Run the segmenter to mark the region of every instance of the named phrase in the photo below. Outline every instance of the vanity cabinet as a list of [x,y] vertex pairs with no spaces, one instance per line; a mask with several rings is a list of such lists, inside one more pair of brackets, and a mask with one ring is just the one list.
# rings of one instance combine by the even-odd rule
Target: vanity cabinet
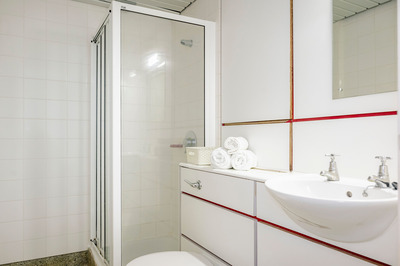
[[[255,265],[255,230],[256,220],[250,216],[254,211],[254,181],[237,178],[185,168],[181,168],[181,232],[182,236],[199,245],[228,263],[234,265]],[[189,185],[186,181],[194,183],[198,181],[201,185],[201,189]]]
[[379,237],[373,240],[359,243],[350,243],[338,242],[323,238],[306,231],[292,221],[268,191],[264,183],[267,178],[279,178],[282,173],[253,170],[246,172],[230,170],[215,170],[208,167],[193,166],[188,164],[181,164],[180,171],[181,193],[181,250],[197,252],[206,256],[217,266],[228,265],[301,265],[397,265],[396,250],[393,239],[397,233],[396,223]]

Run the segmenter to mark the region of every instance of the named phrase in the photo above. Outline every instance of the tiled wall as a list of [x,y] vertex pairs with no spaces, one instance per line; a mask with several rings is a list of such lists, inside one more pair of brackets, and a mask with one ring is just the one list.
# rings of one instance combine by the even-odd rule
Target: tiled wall
[[[289,38],[283,41],[282,34],[290,37],[290,28],[286,26],[290,18],[289,0],[280,2],[267,0],[259,1],[259,7],[263,6],[263,10],[253,10],[253,3],[240,6],[231,0],[222,0],[222,123],[229,123],[222,127],[222,141],[229,136],[243,136],[249,140],[249,149],[254,150],[259,159],[258,168],[290,171],[290,160],[293,159],[293,171],[319,174],[320,170],[327,170],[329,161],[324,155],[328,153],[340,154],[337,160],[340,175],[350,177],[365,179],[370,175],[377,173],[379,164],[374,155],[385,155],[394,158],[388,163],[392,182],[397,180],[397,115],[370,117],[346,118],[326,120],[326,117],[332,116],[390,111],[397,111],[397,92],[379,94],[336,100],[332,100],[332,7],[330,1],[309,0],[293,1],[293,57],[294,61],[293,100],[293,117],[279,114],[291,108],[289,98],[280,101],[283,91],[290,92],[290,74],[286,73],[283,82],[287,84],[283,87],[265,85],[256,91],[224,81],[233,73],[251,72],[250,63],[242,59],[242,51],[245,55],[256,46],[254,42],[261,41],[265,50],[272,50],[276,53],[283,52],[289,54]],[[252,85],[266,84],[268,72],[280,77],[284,68],[277,67],[282,65],[289,70],[290,66],[289,60],[276,60],[273,55],[259,53],[257,58],[266,66],[261,66],[266,73],[255,77],[246,84]],[[276,124],[228,124],[234,122],[270,121],[280,119],[285,120]],[[285,8],[279,11],[279,18],[264,13],[279,8]],[[260,97],[263,101],[248,101],[252,97]],[[271,31],[266,25],[272,25],[279,30]],[[318,11],[311,17],[309,12],[311,8]],[[293,142],[293,157],[290,156],[290,146]],[[309,118],[322,118],[322,120],[305,121]],[[243,46],[239,53],[235,44]],[[262,27],[249,27],[255,23]],[[237,95],[235,101],[231,100],[233,94]],[[278,66],[269,72],[268,69],[276,65]],[[232,28],[239,29],[231,34]],[[282,35],[276,38],[274,33]],[[267,112],[272,106],[273,112]],[[290,135],[291,131],[293,135],[292,142]],[[252,33],[253,28],[259,29]],[[246,94],[252,92],[251,97]]]
[[70,0],[0,0],[0,209],[0,264],[78,251],[87,249],[89,236],[89,169],[90,69],[90,39],[96,31],[106,13],[105,9],[80,3]]

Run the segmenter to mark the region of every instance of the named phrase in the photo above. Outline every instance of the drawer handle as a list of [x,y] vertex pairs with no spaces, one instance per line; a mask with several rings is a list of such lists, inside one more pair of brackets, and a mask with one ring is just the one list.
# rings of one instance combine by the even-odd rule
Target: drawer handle
[[184,181],[191,186],[191,187],[196,188],[199,190],[201,190],[202,187],[201,182],[202,181],[198,180],[195,182],[191,182],[185,179]]

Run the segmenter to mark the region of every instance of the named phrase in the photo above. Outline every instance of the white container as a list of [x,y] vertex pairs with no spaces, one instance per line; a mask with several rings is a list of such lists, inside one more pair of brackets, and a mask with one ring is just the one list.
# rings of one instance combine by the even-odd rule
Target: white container
[[186,147],[187,162],[192,164],[203,165],[209,165],[211,164],[210,157],[211,159],[211,154],[215,147]]

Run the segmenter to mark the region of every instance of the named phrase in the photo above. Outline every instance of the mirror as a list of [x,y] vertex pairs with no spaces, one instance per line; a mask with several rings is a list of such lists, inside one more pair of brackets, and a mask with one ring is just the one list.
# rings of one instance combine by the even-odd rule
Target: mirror
[[397,90],[397,29],[396,25],[397,21],[397,0],[333,0],[333,88],[332,97],[336,99],[395,91]]

